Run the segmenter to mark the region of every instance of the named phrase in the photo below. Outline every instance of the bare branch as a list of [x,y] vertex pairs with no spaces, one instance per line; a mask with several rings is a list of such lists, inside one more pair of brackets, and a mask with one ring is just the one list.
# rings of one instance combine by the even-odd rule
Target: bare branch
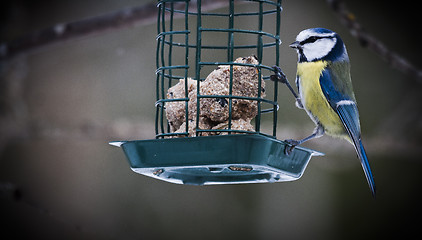
[[390,50],[380,41],[373,36],[367,33],[362,27],[355,19],[354,15],[347,9],[343,1],[339,0],[327,0],[328,5],[332,8],[342,23],[344,25],[348,28],[352,36],[356,38],[362,46],[372,50],[393,67],[410,76],[416,79],[420,85],[422,82],[422,71],[418,69],[407,60],[401,56],[394,52]]
[[[157,8],[155,2],[150,3],[142,6],[140,6],[124,9],[98,16],[67,23],[60,23],[43,30],[31,33],[21,37],[8,43],[0,44],[0,60],[7,59],[19,53],[25,52],[36,48],[54,43],[60,42],[110,30],[137,25],[143,25],[150,24],[156,21],[157,13]],[[202,5],[203,9],[208,10],[216,9],[227,5],[227,1],[223,0],[203,0]],[[196,9],[196,5],[195,2],[188,5],[191,10]],[[175,7],[180,4],[182,3],[175,3]]]

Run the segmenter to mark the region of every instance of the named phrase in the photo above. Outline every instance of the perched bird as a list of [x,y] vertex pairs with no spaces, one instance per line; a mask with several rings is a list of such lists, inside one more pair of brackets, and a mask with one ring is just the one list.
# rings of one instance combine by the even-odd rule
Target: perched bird
[[[297,36],[295,41],[289,46],[297,50],[298,56],[296,83],[299,95],[295,94],[285,78],[285,82],[296,97],[296,104],[299,108],[303,108],[316,125],[316,127],[312,135],[301,140],[286,140],[293,148],[298,145],[313,138],[321,137],[325,133],[330,136],[342,138],[347,140],[354,145],[362,166],[372,194],[375,198],[376,189],[373,177],[365,150],[361,140],[361,130],[357,105],[351,82],[349,58],[344,43],[337,33],[327,29],[321,28],[312,28],[301,31]],[[282,73],[277,73],[278,68],[274,67],[279,78]]]

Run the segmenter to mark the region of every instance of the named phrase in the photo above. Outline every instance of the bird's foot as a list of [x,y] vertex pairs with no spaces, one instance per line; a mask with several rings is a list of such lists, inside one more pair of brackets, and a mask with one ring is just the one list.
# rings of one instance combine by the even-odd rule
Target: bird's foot
[[270,79],[273,81],[278,81],[282,83],[286,84],[288,81],[285,75],[282,71],[278,66],[273,66],[273,70],[275,74],[270,76]]
[[282,83],[287,84],[288,82],[286,75],[282,72],[281,68],[275,65],[273,66],[273,70],[275,74],[270,76],[271,80],[274,81],[278,81]]
[[286,145],[285,149],[285,153],[287,156],[291,154],[295,148],[297,146],[301,144],[301,141],[290,139],[284,140],[288,145]]

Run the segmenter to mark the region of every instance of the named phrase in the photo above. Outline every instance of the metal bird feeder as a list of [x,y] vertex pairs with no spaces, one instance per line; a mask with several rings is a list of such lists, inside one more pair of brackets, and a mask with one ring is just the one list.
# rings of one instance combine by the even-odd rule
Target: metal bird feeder
[[[165,0],[158,3],[156,69],[156,112],[155,127],[156,139],[146,140],[110,142],[110,144],[121,147],[124,151],[133,171],[162,180],[175,183],[199,185],[291,181],[301,177],[311,157],[321,153],[297,146],[289,155],[285,155],[286,143],[276,138],[277,127],[278,93],[278,82],[271,81],[269,76],[273,70],[272,65],[279,65],[280,28],[281,0],[273,1],[262,0],[239,2],[229,1],[229,8],[224,12],[203,12],[200,0],[194,2]],[[223,94],[206,94],[203,90],[208,80],[207,76],[212,70],[225,72],[227,79],[227,91]],[[235,94],[239,69],[254,69],[255,95],[246,95]],[[204,107],[207,101],[221,106],[228,113],[224,123],[216,123],[214,119],[203,123]],[[247,118],[243,121],[248,127],[239,127],[235,111],[242,100],[250,104],[246,109],[255,109],[253,120]],[[182,108],[175,113],[181,113],[179,117],[180,122],[175,124],[166,111],[176,105]],[[177,82],[183,94],[175,97],[169,91]],[[262,126],[263,122],[272,122],[270,133],[265,133]],[[251,61],[236,60],[240,56],[254,55]],[[240,28],[246,21],[249,29]],[[274,28],[269,33],[268,27]],[[263,115],[271,116],[264,119]]]

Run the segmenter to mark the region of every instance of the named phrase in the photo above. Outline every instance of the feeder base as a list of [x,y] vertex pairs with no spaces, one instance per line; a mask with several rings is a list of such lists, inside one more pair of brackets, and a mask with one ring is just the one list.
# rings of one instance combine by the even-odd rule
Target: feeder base
[[235,134],[231,135],[164,139],[111,142],[112,145],[121,147],[125,153],[132,170],[138,173],[165,181],[179,184],[202,185],[277,182],[297,180],[301,177],[311,157],[324,155],[322,153],[302,147],[296,147],[289,155],[285,154],[286,143],[282,141],[261,135]]

